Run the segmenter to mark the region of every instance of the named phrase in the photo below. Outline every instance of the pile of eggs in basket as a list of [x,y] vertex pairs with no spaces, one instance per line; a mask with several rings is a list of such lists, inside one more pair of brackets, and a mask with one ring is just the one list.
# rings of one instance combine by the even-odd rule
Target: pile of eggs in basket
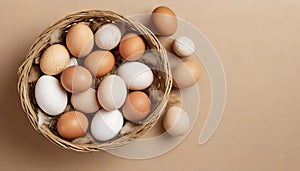
[[[59,116],[56,126],[58,134],[63,138],[67,140],[77,139],[85,134],[89,127],[91,134],[97,141],[106,141],[115,137],[120,131],[124,124],[124,120],[138,124],[142,124],[150,112],[152,105],[148,95],[144,90],[148,88],[152,83],[154,79],[154,75],[150,67],[138,60],[143,56],[146,49],[146,45],[142,37],[135,33],[131,32],[122,35],[120,28],[113,23],[109,23],[102,25],[93,33],[90,27],[84,23],[76,23],[68,31],[65,38],[65,44],[54,44],[48,47],[42,54],[39,63],[40,69],[44,74],[38,80],[35,86],[35,98],[40,109],[48,115],[55,116]],[[177,88],[186,88],[195,84],[200,79],[200,70],[198,64],[190,60],[186,60],[171,69],[174,81],[173,86]],[[187,132],[189,125],[189,119],[187,114],[182,108],[175,106],[171,106],[166,113],[164,121],[164,126],[168,133],[175,136],[180,136]],[[160,6],[155,9],[152,14],[152,21],[158,32],[163,36],[169,36],[175,33],[177,26],[177,21],[176,16],[172,10],[167,7]],[[172,46],[174,51],[177,56],[183,59],[194,53],[195,46],[192,40],[184,36],[180,36],[174,40]],[[115,57],[113,51],[117,49],[125,62],[117,66]],[[101,81],[97,87],[92,86],[96,78],[101,78]],[[67,104],[72,104],[72,110],[65,111]],[[78,61],[82,61],[79,65]]]

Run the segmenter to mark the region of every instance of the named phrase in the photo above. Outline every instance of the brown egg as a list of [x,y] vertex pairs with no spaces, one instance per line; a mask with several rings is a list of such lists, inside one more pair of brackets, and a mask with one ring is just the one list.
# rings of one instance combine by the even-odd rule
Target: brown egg
[[68,111],[61,115],[57,123],[57,130],[60,135],[64,138],[68,140],[74,139],[80,137],[84,135],[87,130],[88,126],[88,120],[86,116],[80,112],[76,111]]
[[197,63],[193,61],[188,60],[181,63],[172,68],[173,86],[179,88],[187,88],[192,86],[197,83],[197,82],[200,78],[201,74],[200,65]]
[[139,91],[135,91],[130,93],[129,93],[124,104],[122,108],[122,110],[124,117],[128,120],[136,123],[142,120],[147,116],[151,109],[151,103],[149,97],[143,92]]
[[115,59],[112,53],[108,51],[98,50],[93,52],[88,55],[84,62],[84,66],[90,71],[92,75],[96,77],[100,77],[105,75],[110,72],[113,68],[115,64]]
[[165,6],[160,6],[156,8],[155,8],[152,13],[151,18],[153,25],[160,35],[165,36],[169,36],[175,33],[177,29],[178,22],[175,14],[171,9]]
[[190,127],[190,120],[188,114],[181,108],[177,106],[171,106],[167,111],[164,117],[163,121],[163,125],[165,129],[170,135],[175,136],[179,136],[183,135],[188,132],[188,131]]
[[72,104],[75,109],[80,111],[84,113],[92,113],[97,111],[100,109],[100,105],[99,105],[97,97],[97,93],[95,89],[91,88],[89,88],[89,89],[85,91],[80,93],[72,94],[71,98],[71,102]]
[[92,76],[90,72],[85,68],[80,66],[71,66],[64,70],[61,75],[61,82],[64,88],[68,91],[72,93],[77,93],[82,92],[90,88],[90,87],[92,83]]
[[66,43],[68,50],[69,48],[70,53],[76,57],[83,57],[89,54],[91,51],[94,45],[94,36],[92,31],[88,26],[83,23],[78,23],[70,28],[66,36]]
[[69,62],[70,58],[68,50],[63,45],[59,44],[54,44],[47,48],[43,53],[40,60],[40,68],[42,72],[48,75],[56,75],[62,72],[65,68]]
[[146,47],[144,42],[142,38],[138,35],[134,33],[129,33],[124,36],[123,37],[120,43],[119,48],[120,53],[123,58],[127,60],[132,61],[139,59],[144,53]]

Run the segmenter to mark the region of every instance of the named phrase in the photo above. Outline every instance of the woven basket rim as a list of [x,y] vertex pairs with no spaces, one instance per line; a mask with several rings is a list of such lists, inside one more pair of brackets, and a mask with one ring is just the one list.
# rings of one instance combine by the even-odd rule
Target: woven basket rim
[[[18,73],[19,78],[18,85],[18,90],[21,102],[22,107],[28,118],[35,130],[43,135],[49,140],[57,145],[66,149],[69,149],[80,152],[89,152],[109,149],[124,145],[143,134],[155,124],[164,110],[167,104],[172,85],[172,80],[170,67],[167,58],[167,54],[165,49],[160,43],[155,35],[146,27],[139,22],[133,21],[118,14],[112,11],[106,10],[87,10],[68,15],[58,21],[41,33],[37,39],[33,44],[26,55],[25,60],[19,68]],[[52,133],[50,129],[44,125],[39,125],[38,120],[37,111],[33,108],[37,107],[31,104],[29,91],[30,85],[28,82],[29,73],[34,64],[34,61],[37,57],[37,53],[40,53],[46,47],[45,42],[49,44],[49,36],[57,29],[63,29],[60,27],[68,25],[70,26],[75,23],[76,23],[84,17],[92,17],[115,18],[127,24],[131,24],[129,25],[143,34],[142,34],[146,40],[153,44],[153,45],[160,54],[163,61],[164,71],[166,73],[164,82],[166,89],[164,93],[163,98],[155,111],[157,114],[153,116],[147,124],[142,124],[138,130],[128,137],[123,136],[118,139],[119,140],[111,143],[103,144],[76,144],[61,138]]]

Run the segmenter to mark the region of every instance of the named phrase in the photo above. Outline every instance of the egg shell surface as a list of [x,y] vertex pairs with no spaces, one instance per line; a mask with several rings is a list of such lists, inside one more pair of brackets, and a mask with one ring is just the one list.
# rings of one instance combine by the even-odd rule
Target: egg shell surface
[[127,95],[127,89],[125,84],[122,78],[116,75],[108,75],[110,76],[106,76],[101,82],[98,88],[97,93],[98,100],[101,106],[108,111],[116,110],[117,109],[121,107],[124,103],[126,99]]
[[35,98],[38,105],[46,114],[54,116],[57,115],[61,114],[64,110],[66,108],[68,99],[67,98],[67,94],[61,84],[55,77],[47,75],[42,75],[38,80],[35,86]]
[[68,64],[70,60],[70,56],[68,50],[63,45],[59,44],[54,44],[47,48],[43,53],[40,60],[40,68],[42,72],[48,75],[56,75],[62,72]]
[[94,138],[95,138],[100,141],[106,141],[111,139],[115,137],[119,132],[122,128],[124,120],[123,121],[123,117],[120,111],[119,110],[107,111],[102,109],[96,113],[92,120],[91,125],[91,132]]
[[118,69],[117,73],[125,82],[128,89],[133,90],[141,90],[145,89],[151,85],[153,81],[154,78],[152,70],[146,65],[140,62],[125,62],[127,63],[123,63]]
[[64,88],[68,91],[72,93],[77,93],[85,91],[85,90],[89,89],[92,84],[92,76],[90,72],[85,68],[81,66],[72,66],[67,68],[62,72],[61,77],[61,82]]
[[189,130],[190,126],[190,120],[188,115],[185,110],[177,106],[171,106],[167,111],[165,115],[163,120],[163,124],[165,129],[170,135],[175,136],[175,137],[184,135]]
[[95,89],[91,88],[89,88],[89,89],[83,92],[77,93],[73,93],[71,97],[71,102],[73,106],[75,109],[80,111],[84,113],[93,113],[99,110],[100,109],[100,105],[97,98],[97,93]]
[[72,55],[79,58],[84,57],[89,54],[92,50],[94,45],[94,35],[92,31],[88,26],[83,23],[79,23],[74,25],[68,30],[68,32],[66,36],[66,44],[68,49]]
[[119,43],[121,39],[122,35],[120,30],[116,25],[109,23],[104,25],[103,25],[96,31],[95,36],[95,42],[97,46],[101,49],[108,50],[110,50],[116,47]]
[[88,120],[86,116],[82,113],[77,111],[68,111],[61,115],[57,123],[57,130],[60,135],[64,138],[68,140],[74,139],[82,136],[86,133],[88,126]]

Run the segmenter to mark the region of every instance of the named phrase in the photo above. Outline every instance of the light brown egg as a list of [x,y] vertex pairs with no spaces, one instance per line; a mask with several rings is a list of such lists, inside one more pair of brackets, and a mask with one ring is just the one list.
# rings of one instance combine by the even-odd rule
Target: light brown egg
[[59,44],[54,44],[47,48],[42,55],[40,61],[40,68],[43,73],[49,75],[56,75],[62,72],[65,68],[69,62],[70,58],[70,56],[68,50],[63,45]]
[[165,129],[170,135],[175,136],[179,136],[183,135],[188,132],[188,131],[190,127],[190,120],[188,114],[181,108],[177,106],[171,106],[167,111],[165,114],[163,121],[163,125]]
[[156,30],[158,31],[159,35],[165,36],[169,36],[175,33],[177,29],[178,22],[175,14],[171,9],[165,6],[159,6],[153,10],[151,17],[152,22]]
[[82,113],[77,111],[68,111],[61,115],[57,123],[57,130],[60,135],[64,138],[68,140],[74,139],[82,136],[86,133],[88,126],[88,120],[86,116]]
[[94,77],[100,77],[105,75],[110,72],[113,68],[115,64],[115,59],[112,53],[108,51],[98,50],[93,52],[88,55],[84,62],[84,66],[89,70]]
[[119,47],[119,50],[122,57],[127,60],[132,61],[139,59],[144,53],[146,47],[144,42],[142,38],[138,35],[134,33],[129,33],[122,37]]
[[68,50],[69,48],[70,53],[76,57],[81,58],[79,57],[84,57],[90,53],[94,45],[94,36],[92,31],[88,26],[83,23],[79,23],[75,25],[74,25],[69,29],[67,34],[66,37],[66,43]]
[[89,89],[85,91],[80,93],[72,94],[71,98],[71,102],[75,109],[80,111],[84,113],[93,113],[99,110],[100,109],[100,105],[99,105],[97,97],[97,93],[95,89],[91,88],[89,88]]
[[201,74],[200,65],[197,63],[193,61],[188,60],[181,63],[172,68],[173,86],[179,88],[187,88],[192,86],[197,83],[197,82],[200,78]]
[[126,85],[125,83],[121,77],[113,74],[107,76],[103,79],[98,87],[97,93],[97,97],[100,104],[106,111],[112,111],[120,108],[124,103],[126,99],[127,95],[127,90]]
[[122,110],[124,117],[128,120],[136,123],[142,120],[147,116],[151,109],[151,102],[149,98],[144,92],[139,91],[135,91],[130,93],[129,93],[124,104],[122,108]]
[[61,75],[61,82],[64,88],[68,91],[72,93],[77,93],[82,92],[90,88],[90,87],[92,83],[92,76],[90,72],[85,68],[80,66],[71,66],[64,70]]

